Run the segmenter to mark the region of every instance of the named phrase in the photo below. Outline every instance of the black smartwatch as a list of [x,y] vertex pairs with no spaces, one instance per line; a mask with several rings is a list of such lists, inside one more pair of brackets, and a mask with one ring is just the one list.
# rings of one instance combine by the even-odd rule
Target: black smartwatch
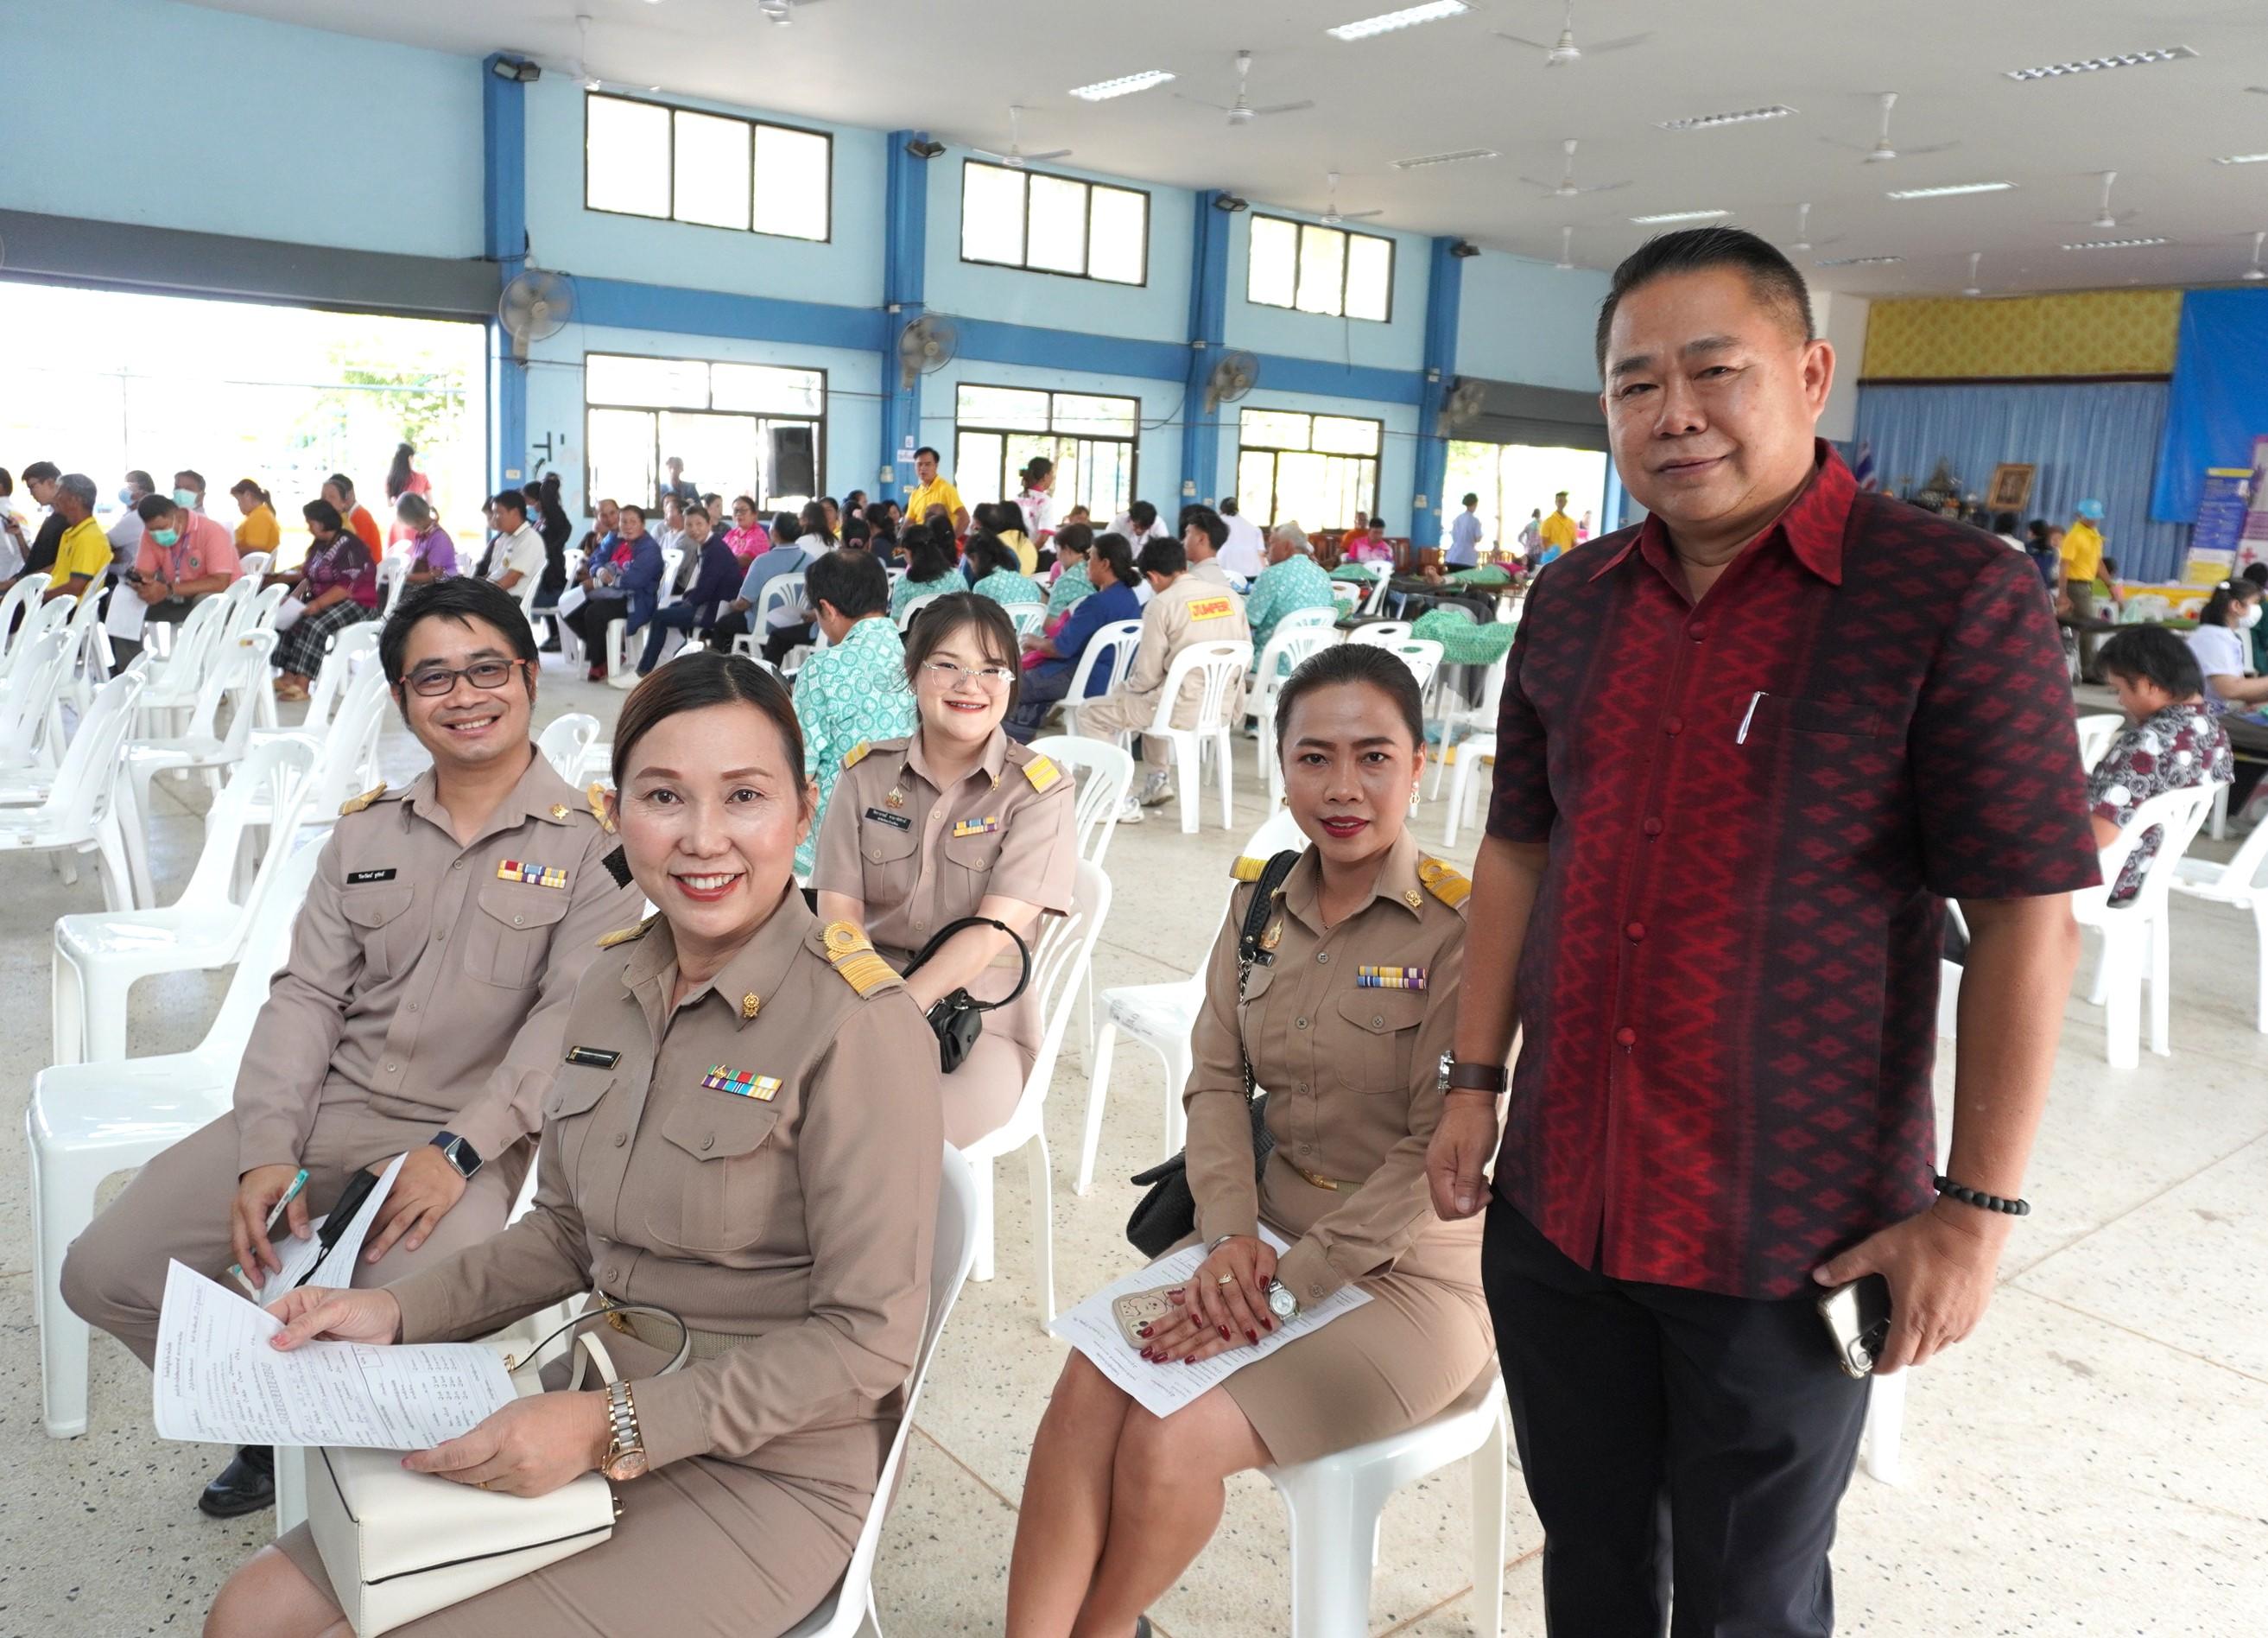
[[470,1180],[483,1165],[482,1156],[467,1140],[447,1131],[440,1131],[430,1140],[431,1146],[440,1149],[445,1159],[464,1179]]

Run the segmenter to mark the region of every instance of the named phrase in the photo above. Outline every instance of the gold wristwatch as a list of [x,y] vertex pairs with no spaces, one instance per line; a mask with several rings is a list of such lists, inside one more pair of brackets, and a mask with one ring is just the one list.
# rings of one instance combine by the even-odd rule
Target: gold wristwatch
[[650,1467],[629,1383],[618,1381],[608,1384],[607,1391],[610,1441],[600,1468],[607,1479],[622,1483],[644,1475]]

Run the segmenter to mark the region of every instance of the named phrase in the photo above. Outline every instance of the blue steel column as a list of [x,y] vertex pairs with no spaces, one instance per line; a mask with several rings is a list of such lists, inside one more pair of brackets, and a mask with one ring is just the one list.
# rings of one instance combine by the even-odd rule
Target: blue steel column
[[1224,351],[1231,217],[1214,206],[1221,193],[1209,189],[1196,195],[1189,326],[1189,350],[1182,415],[1183,432],[1182,469],[1184,498],[1212,505],[1219,496],[1219,466],[1221,439],[1217,415],[1204,411],[1209,375]]
[[1447,482],[1447,438],[1440,430],[1440,417],[1454,381],[1461,300],[1462,261],[1450,254],[1454,239],[1438,236],[1431,241],[1428,294],[1414,491],[1426,501],[1412,516],[1410,539],[1414,549],[1437,547],[1441,538],[1441,520],[1447,505],[1441,491]]
[[917,374],[909,386],[903,384],[896,351],[897,337],[903,327],[924,313],[927,162],[911,155],[907,144],[927,135],[908,129],[890,133],[887,151],[884,295],[886,323],[879,356],[879,381],[881,406],[879,473],[887,472],[875,491],[879,498],[902,499],[911,488],[911,470],[895,462],[906,439],[923,444],[921,380]]
[[[500,287],[523,270],[526,258],[526,181],[525,85],[516,79],[501,78],[493,71],[499,56],[490,55],[483,64],[483,256],[498,265]],[[514,357],[512,339],[492,315],[488,324],[492,440],[490,466],[497,488],[525,484],[528,447],[527,365]]]

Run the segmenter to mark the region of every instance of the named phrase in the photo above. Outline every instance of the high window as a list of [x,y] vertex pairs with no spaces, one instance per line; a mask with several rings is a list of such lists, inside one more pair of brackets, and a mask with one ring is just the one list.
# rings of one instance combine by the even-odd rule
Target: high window
[[830,237],[831,138],[824,133],[593,92],[586,94],[585,205],[586,209],[814,240]]
[[1137,285],[1145,284],[1149,196],[1139,190],[1108,186],[970,159],[963,162],[961,260]]
[[1296,520],[1307,532],[1351,526],[1354,511],[1375,512],[1383,423],[1370,419],[1248,409],[1241,411],[1236,492],[1242,515],[1268,524]]
[[1313,314],[1384,321],[1391,315],[1395,241],[1386,238],[1256,214],[1250,224],[1248,262],[1248,301]]
[[595,353],[585,357],[586,505],[604,497],[647,504],[657,498],[669,456],[681,459],[687,480],[730,501],[748,494],[765,510],[798,508],[819,492],[818,474],[822,469],[827,383],[823,370]]
[[1099,531],[1130,505],[1135,494],[1136,439],[1140,426],[1138,399],[963,384],[956,395],[955,485],[968,505],[1015,498],[1020,491],[1020,476],[1033,457],[1044,455],[1057,463],[1053,497],[1058,520],[1077,505],[1086,505]]

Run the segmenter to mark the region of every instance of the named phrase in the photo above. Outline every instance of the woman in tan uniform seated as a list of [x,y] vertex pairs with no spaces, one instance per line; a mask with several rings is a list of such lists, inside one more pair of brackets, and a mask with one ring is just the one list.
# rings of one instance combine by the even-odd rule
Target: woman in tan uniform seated
[[[1077,860],[1073,778],[1049,759],[1008,738],[1002,726],[1017,697],[1020,646],[1012,623],[998,602],[962,592],[943,596],[925,609],[905,637],[905,668],[919,710],[913,736],[856,746],[845,757],[822,823],[812,879],[821,919],[865,926],[880,955],[900,973],[939,930],[959,918],[981,915],[1005,925],[1030,948],[1040,935],[1042,916],[1066,914],[1072,905]],[[964,1147],[1000,1126],[1013,1111],[1043,1033],[1037,993],[1028,990],[1018,1001],[989,1015],[969,1059],[945,1081],[945,1140]],[[990,926],[963,929],[904,981],[924,1013],[959,989],[980,1001],[1000,1000],[1014,987],[1021,963],[1007,935]]]
[[[847,1566],[890,1441],[924,1321],[942,1150],[935,1046],[913,1003],[854,927],[816,922],[793,883],[792,859],[814,804],[785,690],[745,658],[694,654],[655,673],[623,704],[614,743],[615,808],[630,871],[660,914],[606,940],[574,1000],[563,1061],[544,1101],[539,1189],[532,1211],[497,1236],[418,1275],[375,1290],[298,1291],[276,1306],[286,1347],[321,1335],[381,1344],[474,1339],[579,1292],[671,1309],[693,1330],[691,1362],[666,1376],[676,1328],[627,1315],[606,1339],[629,1387],[526,1397],[408,1465],[457,1483],[539,1495],[597,1468],[615,1481],[621,1519],[607,1543],[396,1630],[424,1637],[726,1630],[756,1638],[784,1632],[825,1597]],[[222,1638],[348,1634],[304,1526],[258,1553],[223,1587],[205,1630]],[[624,1410],[634,1432],[615,1438],[610,1424]]]
[[[1076,1352],[1058,1378],[1029,1461],[1010,1577],[1006,1630],[1012,1638],[1116,1638],[1148,1630],[1142,1611],[1178,1580],[1218,1526],[1230,1472],[1312,1458],[1412,1427],[1448,1406],[1488,1367],[1492,1347],[1473,1224],[1440,1222],[1429,1206],[1424,1154],[1440,1110],[1440,1064],[1451,1039],[1464,941],[1464,878],[1419,852],[1403,823],[1423,760],[1420,700],[1411,673],[1387,650],[1344,644],[1314,654],[1284,685],[1276,729],[1289,806],[1310,844],[1284,883],[1239,1007],[1235,941],[1256,888],[1237,889],[1209,964],[1187,1090],[1189,1178],[1209,1255],[1144,1352],[1161,1369],[1255,1345],[1278,1322],[1356,1281],[1373,1300],[1242,1369],[1167,1419],[1152,1416]],[[1248,1054],[1276,1144],[1257,1184],[1239,1051]],[[1263,1222],[1292,1244],[1280,1258],[1257,1234]],[[1240,860],[1239,880],[1252,882],[1264,860]]]

